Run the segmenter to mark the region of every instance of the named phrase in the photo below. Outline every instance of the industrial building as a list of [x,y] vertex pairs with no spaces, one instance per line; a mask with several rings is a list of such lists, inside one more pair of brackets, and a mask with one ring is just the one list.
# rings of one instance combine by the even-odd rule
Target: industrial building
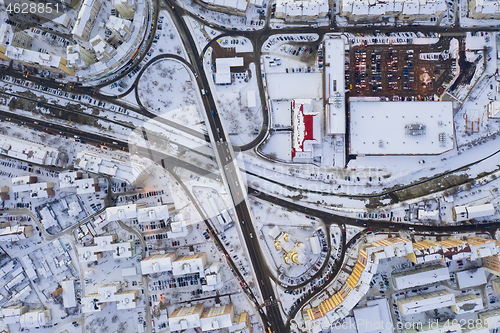
[[500,2],[496,0],[468,0],[468,16],[475,19],[500,19]]
[[173,311],[168,318],[169,325],[171,331],[177,331],[189,329],[193,329],[201,326],[200,318],[203,311],[203,304],[197,304],[199,305],[178,308]]
[[192,254],[185,256],[177,258],[176,260],[172,262],[172,275],[176,276],[195,273],[199,273],[203,278],[204,274],[204,269],[207,262],[207,253],[195,253],[197,254]]
[[321,159],[322,152],[321,147],[322,139],[320,117],[318,113],[313,111],[313,105],[312,100],[298,100],[291,100],[292,118],[292,126],[293,130],[292,141],[292,160],[295,162],[310,162],[316,159]]
[[231,58],[216,58],[216,63],[215,84],[231,84],[232,80],[231,67],[242,67],[244,64],[244,57],[235,57]]
[[94,238],[94,245],[79,247],[78,250],[79,260],[82,262],[94,261],[99,259],[103,257],[103,253],[113,251],[113,259],[127,258],[132,257],[135,253],[135,246],[132,240],[121,242],[116,242],[117,237],[116,233],[111,235],[101,236]]
[[234,309],[232,304],[225,304],[227,305],[217,306],[213,307],[204,309],[200,317],[200,322],[201,330],[204,331],[218,330],[230,327],[233,325],[234,315]]
[[[461,240],[451,238],[437,242],[424,240],[413,244],[409,240],[399,237],[394,237],[362,245],[359,252],[357,261],[351,274],[340,289],[330,297],[323,301],[318,306],[303,308],[302,315],[308,329],[329,326],[337,320],[347,317],[352,309],[369,290],[373,275],[377,273],[378,264],[381,259],[396,257],[405,257],[413,262],[418,263],[430,262],[434,260],[440,260],[446,262],[462,259],[476,258],[482,258],[485,270],[500,276],[500,263],[498,257],[499,249],[495,246],[492,250],[491,243],[496,244],[494,241],[477,237]],[[422,299],[425,301],[407,298],[405,302],[410,304],[404,305],[405,311],[417,313],[434,302],[426,299],[435,298],[441,302],[437,307],[454,305],[455,301],[451,299],[449,295],[441,294],[428,294]]]
[[24,140],[19,139],[4,135],[0,135],[0,154],[26,162],[41,165],[63,167],[65,163],[65,155],[60,153],[57,149],[52,148]]
[[177,259],[177,252],[172,252],[174,253],[158,254],[152,255],[146,258],[141,261],[141,270],[143,275],[163,272],[172,270],[172,262]]
[[424,285],[438,282],[442,281],[449,280],[450,277],[448,268],[446,266],[436,265],[417,270],[392,275],[393,285],[398,289],[403,289],[412,288]]
[[122,291],[122,287],[121,282],[115,282],[99,287],[97,293],[90,294],[83,298],[81,302],[82,309],[82,313],[89,313],[101,311],[104,307],[106,303],[116,302],[118,311],[137,307],[139,300],[139,290]]
[[413,102],[350,101],[350,129],[349,146],[350,154],[361,156],[370,155],[434,155],[441,154],[454,148],[454,131],[452,102],[429,102],[425,101]]
[[484,205],[464,206],[459,206],[453,207],[452,216],[455,221],[464,221],[472,219],[476,219],[488,216],[495,215],[495,207],[491,204],[482,204]]
[[76,300],[75,285],[75,280],[71,279],[72,280],[65,280],[61,282],[61,286],[63,290],[62,294],[63,300],[63,304],[64,308],[68,308],[75,307],[77,304]]
[[73,29],[71,32],[72,35],[83,41],[89,41],[89,38],[97,17],[101,8],[101,2],[98,0],[84,0],[79,10],[75,24]]
[[22,225],[18,226],[2,226],[0,229],[0,242],[15,242],[26,239],[33,236],[33,226],[31,225],[26,226]]
[[149,175],[149,166],[145,166],[144,163],[139,163],[132,160],[127,163],[104,154],[98,154],[87,151],[81,151],[76,154],[75,167],[86,171],[104,175],[123,181],[129,184],[141,184]]
[[335,147],[334,166],[340,167],[344,167],[346,163],[345,141],[346,127],[345,92],[345,75],[344,71],[345,51],[346,45],[342,36],[338,35],[326,35],[324,45],[324,76],[325,80],[324,84],[325,94],[325,131],[327,135],[334,135]]

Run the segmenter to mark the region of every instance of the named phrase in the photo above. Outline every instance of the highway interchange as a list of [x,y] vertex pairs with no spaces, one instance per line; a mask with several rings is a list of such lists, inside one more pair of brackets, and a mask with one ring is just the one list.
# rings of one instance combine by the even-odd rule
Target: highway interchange
[[[268,134],[269,115],[267,110],[260,66],[256,66],[263,116],[264,120],[259,135],[250,143],[240,147],[231,144],[224,130],[203,66],[203,55],[211,43],[208,43],[201,55],[194,51],[198,49],[182,16],[190,16],[202,24],[211,25],[223,32],[223,36],[244,36],[252,41],[254,48],[254,59],[260,59],[262,45],[272,35],[278,33],[317,33],[321,40],[325,33],[332,32],[371,33],[372,29],[362,26],[341,28],[333,24],[327,27],[316,28],[308,27],[293,27],[274,30],[269,27],[269,12],[264,28],[256,31],[235,31],[214,25],[185,10],[172,0],[155,1],[156,8],[162,7],[169,12],[188,52],[188,60],[172,55],[161,55],[152,59],[142,69],[135,83],[125,94],[133,92],[137,95],[137,83],[146,67],[161,58],[173,58],[181,62],[194,74],[199,90],[204,89],[207,93],[202,99],[206,113],[208,136],[171,122],[166,124],[194,136],[210,141],[217,161],[220,167],[220,176],[178,158],[154,150],[155,160],[163,165],[183,187],[191,200],[195,202],[188,190],[172,169],[180,167],[216,180],[222,180],[227,187],[234,204],[241,232],[244,238],[256,276],[256,283],[265,304],[248,288],[244,288],[258,310],[265,326],[269,325],[273,332],[286,332],[290,330],[291,321],[301,306],[322,291],[317,289],[303,301],[284,322],[271,281],[273,277],[268,268],[257,239],[250,235],[256,233],[253,226],[249,207],[246,198],[248,194],[277,205],[312,216],[320,218],[328,229],[333,223],[341,226],[345,232],[345,225],[363,225],[376,231],[395,232],[402,230],[409,230],[410,224],[368,220],[358,221],[354,219],[338,216],[275,197],[244,186],[238,165],[235,159],[234,150],[247,150],[255,148]],[[132,110],[150,118],[156,117],[137,101],[140,107],[134,108],[119,99],[124,95],[110,96],[98,92],[100,87],[120,79],[133,69],[133,64],[130,69],[112,81],[93,87],[87,87],[70,83],[62,85],[56,81],[16,72],[11,68],[3,68],[2,74],[33,82],[40,85],[76,94],[89,95],[96,99]],[[6,112],[0,111],[2,122],[8,118],[11,122],[56,135],[72,137],[76,135],[84,142],[98,146],[105,145],[110,148],[128,151],[129,144],[114,138],[92,134],[45,121],[34,122],[31,118]],[[439,32],[462,37],[465,31],[480,31],[496,30],[496,28],[462,28],[456,23],[454,28],[413,26],[396,27],[385,26],[376,27],[381,32]],[[412,226],[416,232],[428,232],[448,234],[458,231],[468,231],[493,230],[500,227],[499,222],[476,225],[454,226],[443,227],[418,225]],[[211,232],[211,236],[216,244],[226,256],[231,268],[240,281],[245,281],[224,248],[200,207],[196,206]],[[149,157],[153,155],[150,149],[138,148],[139,155]],[[134,62],[134,66],[141,62],[145,54],[141,54]],[[159,10],[155,10],[154,19],[154,34]],[[292,290],[301,287],[310,281],[306,281],[300,285],[286,288]],[[343,260],[344,250],[336,266],[337,271]],[[326,262],[314,277],[321,275],[326,266]],[[330,274],[329,282],[335,279],[335,274]],[[349,246],[344,237],[343,249]],[[152,45],[149,40],[146,50]],[[351,242],[363,235],[359,234]]]

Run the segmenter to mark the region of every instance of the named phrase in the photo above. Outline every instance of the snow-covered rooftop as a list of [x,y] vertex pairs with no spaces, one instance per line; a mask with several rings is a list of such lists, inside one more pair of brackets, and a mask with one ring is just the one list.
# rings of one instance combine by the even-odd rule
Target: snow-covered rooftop
[[86,171],[107,175],[126,182],[130,184],[141,182],[149,175],[147,169],[141,164],[133,162],[134,161],[126,162],[113,158],[105,154],[98,154],[87,151],[79,151],[76,157],[77,162],[74,166]]
[[293,133],[292,154],[293,158],[297,157],[306,159],[314,157],[314,144],[321,143],[321,131],[318,113],[313,112],[313,105],[311,100],[298,100],[292,100],[292,119]]
[[461,289],[482,285],[487,283],[485,271],[483,267],[479,267],[470,270],[462,271],[455,273],[460,290]]
[[452,102],[434,102],[430,101],[414,102],[372,102],[356,101],[350,103],[350,153],[358,155],[409,155],[440,154],[454,148],[454,131]]
[[244,65],[244,57],[235,57],[231,58],[216,58],[216,65],[215,84],[227,84],[231,83],[231,78],[230,67],[240,67]]
[[345,48],[344,41],[339,35],[325,40],[324,46],[325,50],[325,65],[324,69],[325,77],[325,98],[328,100],[326,116],[327,117],[326,122],[327,134],[345,134],[346,130],[345,121],[345,81],[344,74]]
[[145,222],[156,221],[161,220],[168,219],[169,215],[168,209],[168,205],[160,205],[160,206],[141,208],[137,209],[137,218],[139,223]]
[[[357,326],[357,333],[369,333],[373,332],[382,333],[392,333],[392,320],[390,312],[388,300],[387,298],[383,298],[383,299],[368,301],[366,307],[361,308],[357,308],[353,311]],[[384,325],[379,325],[380,323],[384,323]],[[377,327],[378,324],[378,328],[376,329],[373,327]]]
[[436,266],[432,266],[422,269],[410,272],[406,272],[393,275],[394,284],[398,289],[402,289],[411,288],[423,285],[446,280],[450,279],[448,268],[438,265]]

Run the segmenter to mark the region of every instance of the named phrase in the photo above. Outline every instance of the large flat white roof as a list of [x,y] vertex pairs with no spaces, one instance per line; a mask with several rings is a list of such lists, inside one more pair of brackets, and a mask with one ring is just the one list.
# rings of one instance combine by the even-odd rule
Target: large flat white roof
[[[357,330],[358,333],[369,333],[373,332],[382,333],[392,333],[392,319],[390,313],[389,304],[387,298],[369,301],[368,301],[366,307],[353,309],[353,311],[356,322]],[[384,325],[380,325],[380,323],[384,323]]]
[[325,97],[328,102],[326,116],[327,117],[326,122],[327,134],[345,134],[346,130],[345,121],[345,81],[344,72],[345,50],[344,40],[339,35],[325,40],[324,46],[325,50],[325,56],[324,61],[325,65],[324,69],[325,75]]
[[440,154],[454,148],[453,106],[451,102],[435,102],[431,101],[411,102],[392,102],[352,101],[350,105],[350,153],[358,155],[409,155]]

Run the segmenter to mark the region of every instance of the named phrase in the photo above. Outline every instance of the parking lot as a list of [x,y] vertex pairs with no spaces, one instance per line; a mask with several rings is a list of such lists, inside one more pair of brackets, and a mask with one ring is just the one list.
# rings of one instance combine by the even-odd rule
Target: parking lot
[[420,53],[442,52],[442,46],[436,45],[368,45],[354,46],[350,53],[350,58],[345,62],[346,87],[350,89],[350,96],[383,96],[392,98],[396,100],[433,100],[436,93],[450,72],[452,60],[434,59],[420,59]]

